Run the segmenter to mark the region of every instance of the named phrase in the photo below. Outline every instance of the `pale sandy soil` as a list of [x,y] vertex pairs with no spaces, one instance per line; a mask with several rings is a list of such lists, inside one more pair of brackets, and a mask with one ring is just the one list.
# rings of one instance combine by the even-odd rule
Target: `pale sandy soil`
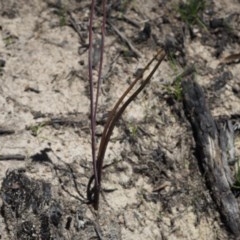
[[[181,101],[176,101],[166,86],[172,83],[175,77],[182,72],[184,67],[194,63],[197,71],[196,80],[204,87],[213,116],[240,114],[240,71],[239,64],[224,64],[224,58],[240,51],[240,42],[224,39],[224,47],[220,56],[215,56],[216,49],[215,44],[217,38],[213,32],[207,32],[195,25],[196,38],[191,39],[188,30],[183,31],[184,24],[176,13],[176,8],[178,1],[134,0],[124,12],[112,10],[112,23],[120,29],[142,55],[139,59],[127,57],[121,53],[128,49],[115,33],[107,26],[105,60],[103,73],[104,79],[100,98],[98,118],[98,134],[102,133],[104,117],[133,78],[133,74],[147,63],[168,38],[175,40],[177,34],[184,37],[183,49],[184,57],[178,52],[177,60],[185,59],[185,64],[181,66],[166,58],[146,89],[126,111],[115,129],[106,154],[105,163],[111,165],[104,170],[103,185],[104,195],[101,199],[99,224],[104,239],[142,240],[151,239],[177,239],[201,240],[230,239],[231,236],[222,223],[213,201],[208,191],[194,155],[194,144],[191,129],[183,113]],[[22,168],[30,179],[47,181],[52,187],[52,198],[61,206],[62,212],[61,225],[65,226],[68,217],[73,218],[70,229],[66,229],[54,239],[97,239],[93,226],[87,223],[97,220],[91,208],[82,201],[86,196],[86,185],[92,173],[90,142],[87,52],[81,53],[79,36],[68,23],[69,19],[66,11],[70,11],[80,27],[83,38],[87,42],[87,31],[89,8],[89,1],[62,1],[61,11],[54,0],[39,1],[14,0],[8,1],[0,0],[0,58],[7,63],[0,70],[0,127],[14,130],[15,134],[0,136],[0,155],[19,154],[26,156],[25,161],[0,161],[0,184],[5,177],[7,171]],[[37,217],[23,211],[18,218],[12,216],[13,220],[5,220],[1,210],[0,221],[0,239],[16,239],[17,226],[24,221],[38,221]],[[227,17],[234,13],[239,14],[240,4],[238,0],[222,1],[212,1],[213,18]],[[150,22],[152,29],[152,37],[147,42],[138,44],[134,42],[146,21]],[[78,122],[61,125],[42,124],[53,118],[73,119]],[[47,148],[51,149],[46,153],[52,162],[32,161],[34,156]],[[139,24],[139,29],[119,19],[123,14]],[[216,90],[215,86],[225,71],[229,74],[222,87]],[[76,215],[80,211],[85,225],[77,230]],[[239,24],[231,21],[233,32],[240,37]],[[96,35],[100,33],[99,21],[95,22]],[[74,174],[79,192],[73,182]],[[36,118],[36,113],[41,113],[42,117]],[[162,185],[160,191],[152,191]],[[169,20],[163,24],[163,18]],[[169,104],[169,97],[173,103]]]

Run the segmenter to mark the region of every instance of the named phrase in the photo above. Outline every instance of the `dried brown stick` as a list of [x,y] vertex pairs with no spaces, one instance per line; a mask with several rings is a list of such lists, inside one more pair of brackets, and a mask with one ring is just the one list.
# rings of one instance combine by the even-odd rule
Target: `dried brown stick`
[[238,63],[240,60],[240,53],[235,53],[237,54],[233,54],[228,56],[224,58],[223,63],[229,64],[234,63]]
[[70,11],[67,11],[67,12],[69,16],[69,20],[73,29],[75,30],[78,35],[80,39],[81,44],[85,45],[85,40],[82,35],[79,28],[78,24],[77,24],[75,19],[72,15]]
[[0,155],[0,161],[7,161],[11,160],[24,161],[26,157],[24,155],[18,154],[10,154],[8,155]]
[[130,41],[131,40],[128,40],[126,36],[118,30],[118,28],[108,21],[108,23],[114,31],[121,39],[121,40],[125,42],[128,47],[136,56],[136,57],[141,58],[142,54],[134,47]]
[[10,135],[15,133],[15,131],[10,129],[0,128],[0,135]]
[[141,25],[137,22],[131,19],[125,15],[121,15],[121,17],[111,17],[116,19],[119,20],[124,21],[129,24],[130,24],[135,27],[139,29],[141,28]]

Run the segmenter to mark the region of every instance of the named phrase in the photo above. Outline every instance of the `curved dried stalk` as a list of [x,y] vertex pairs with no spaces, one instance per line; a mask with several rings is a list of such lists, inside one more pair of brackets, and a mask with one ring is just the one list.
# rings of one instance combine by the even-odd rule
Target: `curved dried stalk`
[[[119,107],[122,102],[127,95],[133,88],[136,84],[136,83],[140,81],[141,77],[136,78],[132,84],[128,88],[119,99],[115,105],[109,116],[106,124],[104,128],[104,131],[102,136],[97,159],[97,176],[92,176],[89,181],[88,188],[88,197],[89,201],[92,201],[94,207],[97,211],[99,204],[99,197],[101,185],[101,181],[103,162],[106,150],[113,130],[117,122],[127,107],[137,96],[144,88],[150,81],[153,75],[161,63],[165,56],[165,52],[161,49],[156,55],[147,65],[142,72],[146,71],[153,62],[153,61],[159,57],[159,59],[157,63],[151,72],[146,79],[141,82],[139,87],[134,92],[122,105],[119,109]],[[94,188],[90,189],[93,180],[95,180]],[[95,181],[97,177],[97,182]]]

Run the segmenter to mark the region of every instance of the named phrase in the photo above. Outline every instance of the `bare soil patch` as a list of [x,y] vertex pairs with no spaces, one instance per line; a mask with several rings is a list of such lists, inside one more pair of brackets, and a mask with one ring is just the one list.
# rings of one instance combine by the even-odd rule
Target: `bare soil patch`
[[[109,6],[103,77],[97,128],[99,141],[107,115],[118,98],[137,74],[155,54],[160,47],[168,51],[168,55],[146,89],[126,111],[116,127],[107,151],[103,179],[103,188],[98,219],[90,204],[86,205],[86,191],[88,180],[92,174],[90,143],[88,74],[87,63],[88,21],[90,2],[73,0],[59,1],[48,0],[42,1],[13,0],[9,1],[0,0],[0,7],[0,176],[1,190],[0,239],[121,239],[125,240],[158,239],[236,239],[224,225],[209,191],[195,155],[195,144],[191,127],[184,113],[181,98],[181,90],[175,80],[187,67],[194,65],[196,70],[195,79],[203,88],[212,114],[215,118],[222,116],[229,118],[240,113],[240,70],[239,66],[240,42],[240,3],[236,0],[209,1],[201,16],[202,24],[188,24],[182,19],[178,9],[179,1],[134,0],[130,1],[110,1]],[[100,33],[100,12],[97,13],[94,29],[96,38]],[[132,43],[134,50],[130,49],[117,33],[116,28]],[[234,143],[237,157],[239,145],[237,136]],[[98,50],[96,46],[95,60],[98,64]],[[78,31],[74,30],[73,23],[77,23]]]

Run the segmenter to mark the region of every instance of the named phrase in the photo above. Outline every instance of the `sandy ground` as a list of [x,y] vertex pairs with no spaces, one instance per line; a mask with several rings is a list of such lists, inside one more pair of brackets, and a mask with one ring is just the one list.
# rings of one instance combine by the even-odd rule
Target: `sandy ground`
[[[235,61],[226,60],[227,55],[238,54],[240,50],[239,37],[240,4],[238,0],[223,1],[211,1],[204,14],[206,23],[215,18],[226,18],[231,28],[231,35],[218,28],[207,30],[197,26],[193,26],[194,39],[176,11],[177,1],[135,0],[128,4],[123,1],[119,1],[120,10],[114,5],[116,1],[112,1],[111,21],[132,43],[141,54],[141,58],[130,57],[128,48],[108,25],[106,36],[106,48],[103,73],[104,77],[99,105],[97,131],[100,138],[106,116],[118,98],[134,78],[134,74],[139,68],[143,68],[156,52],[167,40],[176,52],[176,60],[166,58],[145,90],[127,110],[115,128],[104,162],[110,166],[104,170],[103,187],[98,221],[90,205],[84,204],[88,180],[92,173],[89,122],[89,103],[87,57],[86,47],[82,47],[88,40],[88,28],[89,1],[70,1],[33,0],[7,1],[1,0],[0,5],[0,60],[4,60],[5,65],[0,68],[0,128],[14,130],[14,134],[0,135],[0,155],[19,154],[25,156],[25,161],[0,161],[0,183],[6,177],[6,173],[16,169],[23,169],[25,176],[33,181],[51,183],[52,201],[61,206],[61,233],[51,230],[52,239],[98,239],[94,223],[98,222],[103,239],[143,240],[148,239],[178,239],[201,240],[230,239],[231,235],[224,226],[208,191],[194,155],[194,143],[190,126],[183,113],[181,101],[177,100],[173,89],[169,87],[175,78],[187,66],[195,64],[197,82],[204,87],[213,116],[239,114],[240,110],[240,67]],[[19,226],[25,221],[35,222],[39,221],[38,216],[23,209],[18,217],[5,213],[2,206],[0,218],[0,239],[44,239],[17,237]],[[146,22],[151,24],[152,36],[145,42],[137,42],[138,35]],[[72,27],[68,10],[78,25],[82,40]],[[95,37],[100,34],[99,16],[95,23]],[[136,22],[139,28],[123,20],[124,16]],[[2,188],[0,204],[4,206],[4,192]],[[64,227],[70,218],[73,219],[69,228]],[[80,211],[82,220],[77,219]],[[35,223],[36,233],[40,232]]]

